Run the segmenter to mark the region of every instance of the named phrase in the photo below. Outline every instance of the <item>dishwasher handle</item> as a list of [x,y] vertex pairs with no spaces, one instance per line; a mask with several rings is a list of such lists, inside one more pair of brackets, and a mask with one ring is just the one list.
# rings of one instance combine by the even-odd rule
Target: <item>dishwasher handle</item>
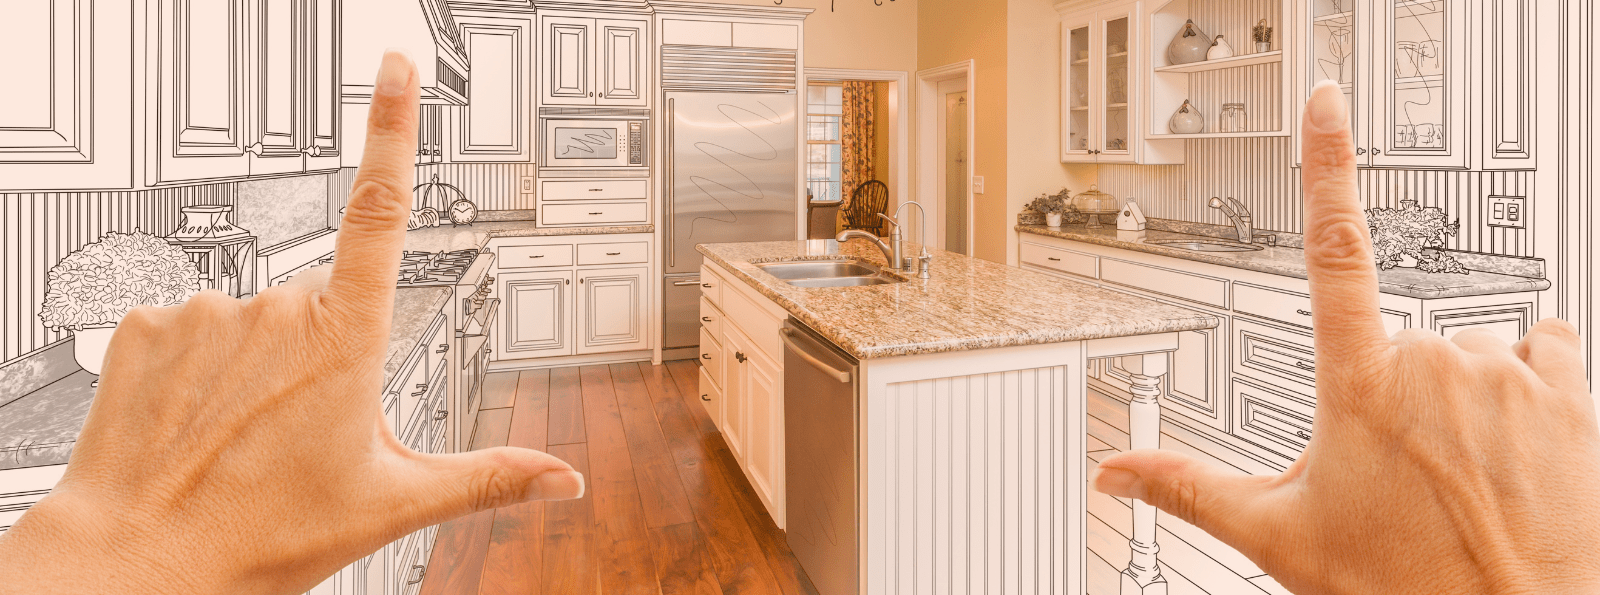
[[851,383],[851,372],[847,370],[840,370],[828,364],[807,351],[801,346],[795,343],[792,338],[796,331],[789,328],[781,328],[781,337],[786,346],[803,360],[832,378],[842,383]]

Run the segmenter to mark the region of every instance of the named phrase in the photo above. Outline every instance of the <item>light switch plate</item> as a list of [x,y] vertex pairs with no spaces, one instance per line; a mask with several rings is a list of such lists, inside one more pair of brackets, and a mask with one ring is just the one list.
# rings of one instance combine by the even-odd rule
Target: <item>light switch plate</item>
[[972,181],[972,190],[974,194],[984,194],[985,190],[985,181],[983,176],[973,176]]
[[1529,216],[1526,207],[1526,198],[1521,196],[1492,195],[1488,197],[1486,219],[1490,227],[1497,227],[1521,229],[1526,229],[1526,223]]
[[520,179],[520,193],[535,193],[535,176],[522,176]]

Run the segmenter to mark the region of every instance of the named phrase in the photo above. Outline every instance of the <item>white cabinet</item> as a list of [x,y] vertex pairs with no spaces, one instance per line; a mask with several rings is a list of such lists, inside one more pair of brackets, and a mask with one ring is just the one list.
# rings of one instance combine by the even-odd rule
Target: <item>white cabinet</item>
[[504,325],[500,335],[502,343],[498,352],[499,359],[512,359],[572,355],[574,351],[572,341],[573,273],[567,270],[532,272],[502,272],[497,276],[498,290],[504,310],[501,316]]
[[749,339],[739,329],[728,327],[723,334],[723,353],[726,360],[723,370],[723,389],[722,424],[720,428],[730,449],[737,460],[748,470],[747,456],[751,419],[749,412],[748,376],[750,372],[749,359],[754,350]]
[[452,109],[450,160],[457,162],[532,162],[532,48],[534,33],[532,21],[501,17],[457,17],[472,70],[471,91],[467,106]]
[[577,352],[583,354],[638,350],[648,348],[647,335],[648,301],[648,269],[641,267],[611,269],[579,269],[577,274],[579,286],[577,326],[578,335]]
[[543,35],[541,66],[541,101],[545,105],[647,106],[648,69],[646,55],[649,20],[600,19],[578,16],[547,16],[541,18]]
[[[701,305],[701,398],[749,481],[780,528],[785,526],[785,484],[784,385],[781,341],[778,333],[786,314],[780,307],[742,283],[714,282],[704,284]],[[701,270],[702,281],[733,277],[708,262]]]
[[1059,4],[1061,12],[1061,137],[1060,156],[1063,163],[1092,162],[1117,163],[1182,163],[1182,141],[1146,141],[1136,98],[1142,97],[1142,77],[1138,76],[1149,63],[1149,57],[1142,54],[1139,33],[1145,28],[1138,0],[1124,0],[1110,3],[1084,1]]
[[[0,24],[0,52],[10,57],[0,69],[0,80],[6,81],[6,90],[0,94],[0,191],[51,190],[128,187],[131,177],[131,73],[127,51],[130,44],[131,3],[102,0],[42,0],[6,4],[4,22]],[[121,28],[102,23],[122,23]]]

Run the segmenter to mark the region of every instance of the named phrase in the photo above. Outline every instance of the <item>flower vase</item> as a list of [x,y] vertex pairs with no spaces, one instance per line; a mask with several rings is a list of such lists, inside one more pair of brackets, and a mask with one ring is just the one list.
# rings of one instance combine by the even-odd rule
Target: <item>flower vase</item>
[[109,343],[116,329],[116,324],[103,326],[89,327],[74,331],[73,338],[75,359],[84,370],[97,376],[101,373],[104,360]]
[[1403,253],[1399,255],[1400,261],[1397,267],[1404,268],[1415,268],[1418,266],[1419,262],[1418,258],[1409,254]]
[[1046,213],[1045,217],[1047,226],[1053,228],[1062,226],[1062,213],[1056,212]]

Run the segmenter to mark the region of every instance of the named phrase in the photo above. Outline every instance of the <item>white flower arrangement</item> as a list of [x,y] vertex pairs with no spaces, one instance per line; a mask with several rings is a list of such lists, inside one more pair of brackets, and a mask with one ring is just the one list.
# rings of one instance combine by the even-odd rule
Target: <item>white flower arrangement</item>
[[48,274],[48,288],[39,318],[46,328],[77,330],[116,324],[130,311],[139,305],[166,306],[181,304],[199,291],[199,271],[182,249],[150,234],[137,231],[131,233],[112,232],[68,255],[51,268]]

